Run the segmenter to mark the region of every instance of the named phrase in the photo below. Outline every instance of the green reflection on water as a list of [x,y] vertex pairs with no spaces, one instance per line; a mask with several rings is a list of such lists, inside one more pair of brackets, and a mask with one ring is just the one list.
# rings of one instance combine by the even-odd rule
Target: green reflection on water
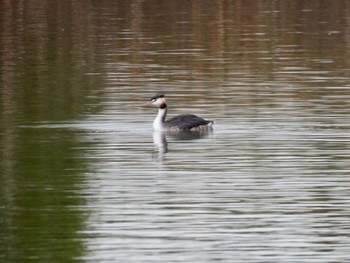
[[81,192],[84,183],[84,175],[86,171],[86,162],[80,158],[82,154],[79,132],[66,129],[40,128],[43,123],[69,122],[81,118],[86,112],[93,113],[97,97],[93,89],[101,85],[100,74],[88,75],[89,72],[99,73],[100,69],[94,59],[88,44],[83,49],[76,39],[82,40],[69,30],[73,25],[70,21],[71,15],[63,6],[64,16],[58,21],[55,15],[58,7],[54,5],[44,6],[35,1],[23,6],[19,3],[0,3],[1,30],[0,37],[0,198],[0,262],[70,262],[84,254],[84,246],[80,232],[84,230],[87,213],[82,207],[86,204]]
[[7,147],[10,151],[6,153],[2,161],[4,168],[1,173],[2,182],[1,193],[1,211],[0,227],[1,231],[0,242],[2,252],[1,257],[1,262],[61,262],[67,262],[74,258],[81,256],[83,249],[79,233],[83,230],[86,215],[81,208],[85,203],[80,192],[84,181],[83,174],[86,165],[78,158],[80,145],[77,141],[78,135],[71,131],[34,128],[22,128],[17,132],[14,146],[6,146],[7,141],[1,140],[3,149]]

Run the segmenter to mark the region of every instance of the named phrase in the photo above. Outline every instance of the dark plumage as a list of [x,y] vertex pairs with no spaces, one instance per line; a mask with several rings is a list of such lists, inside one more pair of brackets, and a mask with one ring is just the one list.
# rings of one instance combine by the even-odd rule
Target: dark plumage
[[150,101],[158,99],[159,98],[163,98],[166,96],[162,94],[157,94],[153,96],[149,99],[152,100]]
[[183,114],[170,118],[171,119],[165,121],[165,126],[172,127],[176,127],[176,129],[183,130],[189,130],[197,128],[201,126],[205,126],[211,123],[212,123],[212,121],[208,121],[201,118],[195,115],[191,114]]

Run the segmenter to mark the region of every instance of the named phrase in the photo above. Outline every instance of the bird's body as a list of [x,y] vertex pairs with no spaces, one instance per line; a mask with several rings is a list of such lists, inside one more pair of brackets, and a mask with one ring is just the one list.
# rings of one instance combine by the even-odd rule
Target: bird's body
[[153,106],[158,108],[158,114],[153,123],[153,129],[160,131],[207,131],[211,130],[213,125],[213,121],[206,120],[192,114],[184,114],[176,116],[166,121],[167,110],[167,106],[166,101],[163,95],[157,95],[152,97],[146,105]]

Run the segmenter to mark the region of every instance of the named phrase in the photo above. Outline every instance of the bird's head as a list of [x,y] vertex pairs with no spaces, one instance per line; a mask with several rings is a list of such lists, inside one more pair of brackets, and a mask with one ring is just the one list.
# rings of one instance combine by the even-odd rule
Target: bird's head
[[145,106],[149,106],[163,109],[167,107],[166,101],[165,99],[165,95],[161,94],[158,94],[154,96],[150,98],[150,99],[145,105]]

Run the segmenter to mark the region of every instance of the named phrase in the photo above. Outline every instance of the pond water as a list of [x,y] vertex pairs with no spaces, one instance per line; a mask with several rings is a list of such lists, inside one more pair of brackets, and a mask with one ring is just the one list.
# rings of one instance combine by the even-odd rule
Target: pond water
[[[0,100],[1,104],[0,149],[0,262],[349,262],[350,240],[350,3],[345,1],[112,1],[4,1],[0,3]],[[183,113],[192,113],[216,122],[214,131],[206,134],[166,134],[152,131],[152,123],[157,111],[142,106],[155,93],[166,93],[170,116]]]

